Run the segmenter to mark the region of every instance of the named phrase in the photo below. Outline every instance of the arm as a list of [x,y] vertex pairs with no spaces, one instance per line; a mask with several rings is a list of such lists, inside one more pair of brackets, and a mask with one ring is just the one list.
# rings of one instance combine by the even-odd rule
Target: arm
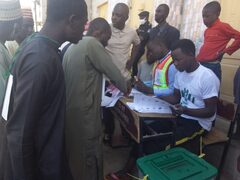
[[[184,107],[179,104],[172,108],[173,114],[179,115],[184,114],[191,116],[202,118],[208,118],[214,115],[216,111],[217,105],[217,100],[219,91],[220,81],[218,80],[216,76],[210,75],[210,74],[206,72],[205,75],[201,81],[200,84],[199,90],[201,94],[204,103],[204,107],[199,107],[201,108],[195,109],[189,108],[185,106]],[[211,79],[211,81],[208,80]]]
[[229,40],[232,39],[234,39],[233,43],[228,47],[223,50],[223,53],[219,52],[222,53],[219,55],[224,55],[222,54],[226,53],[230,55],[232,54],[240,48],[240,32],[231,27],[228,23],[224,28],[225,34],[228,36]]
[[128,82],[122,75],[120,71],[112,61],[111,57],[109,55],[106,51],[104,47],[98,42],[95,41],[97,40],[92,40],[92,41],[88,43],[88,48],[87,48],[89,51],[88,56],[89,54],[89,59],[94,67],[100,72],[106,75],[114,85],[122,91],[122,92],[127,93],[128,93],[130,84]]
[[211,97],[213,98],[204,99],[205,107],[200,109],[189,109],[191,108],[184,107],[179,104],[172,108],[173,114],[178,115],[185,114],[191,116],[202,118],[207,118],[211,117],[216,113],[217,101],[217,97]]
[[126,66],[127,69],[130,70],[134,62],[137,58],[135,57],[137,57],[140,46],[140,40],[138,35],[136,31],[134,29],[133,34],[134,32],[132,43],[133,47],[132,48],[130,60],[127,61]]
[[180,91],[179,89],[174,88],[174,92],[173,95],[165,96],[158,97],[161,99],[170,103],[171,104],[176,104],[180,103],[181,96]]
[[152,88],[147,86],[139,79],[138,78],[135,82],[135,86],[137,90],[146,94],[153,94],[153,89]]
[[134,63],[134,61],[138,58],[136,58],[138,54],[140,46],[140,44],[136,45],[133,45],[132,49],[131,54],[130,60],[127,61],[126,66],[126,67],[129,71]]
[[174,43],[179,40],[180,36],[180,31],[179,30],[174,28],[173,30],[172,28],[172,32],[170,36],[171,41],[170,42],[170,47],[169,48],[171,49]]

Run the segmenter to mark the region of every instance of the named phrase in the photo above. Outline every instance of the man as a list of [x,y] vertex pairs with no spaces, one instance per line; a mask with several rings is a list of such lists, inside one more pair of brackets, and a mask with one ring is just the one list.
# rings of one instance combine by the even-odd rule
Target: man
[[13,57],[17,49],[24,39],[33,33],[34,21],[33,22],[32,12],[30,8],[23,8],[22,11],[22,22],[21,26],[20,26],[18,31],[15,36],[15,41],[7,41],[5,44],[9,52],[12,56]]
[[[129,71],[133,65],[134,59],[140,43],[140,40],[135,30],[129,27],[125,24],[127,20],[129,17],[129,9],[127,5],[123,3],[118,3],[114,8],[112,14],[112,23],[111,27],[112,31],[112,35],[107,47],[106,48],[111,57],[113,61],[119,69],[124,76],[124,77],[129,78],[131,73]],[[131,45],[133,46],[132,51],[130,51]],[[130,60],[129,58],[129,54],[131,53]]]
[[[112,22],[111,27],[112,33],[111,38],[108,43],[108,45],[106,48],[114,63],[126,79],[130,79],[131,77],[131,72],[130,72],[138,50],[140,42],[140,40],[137,34],[136,30],[133,29],[129,27],[125,24],[127,20],[129,17],[129,8],[126,4],[122,3],[119,3],[115,5],[115,6],[112,13]],[[105,140],[111,142],[111,137],[114,131],[114,123],[113,116],[109,108],[103,108],[103,119],[105,126],[106,124],[105,134],[106,132]],[[130,60],[129,58],[129,54],[131,53]],[[131,45],[132,47],[131,51],[130,52]]]
[[[178,70],[178,71],[175,77],[174,88],[174,94],[169,96],[161,96],[160,98],[174,105],[171,107],[173,114],[177,116],[175,133],[176,145],[182,144],[200,135],[205,131],[210,131],[211,129],[212,123],[216,116],[217,101],[220,83],[218,79],[212,71],[200,65],[195,58],[195,45],[191,40],[183,39],[176,42],[172,49],[172,53],[174,64]],[[114,180],[115,177],[122,179],[126,178],[127,173],[131,173],[135,161],[138,157],[137,145],[135,145],[131,152],[131,155],[124,169],[114,174],[110,174],[106,176],[106,180]],[[169,143],[169,141],[165,141],[161,140],[153,140],[148,142],[144,142],[143,147],[146,154],[157,152],[161,150],[164,150]],[[172,124],[167,121],[156,121],[148,125],[156,132],[161,133],[172,131]]]
[[145,47],[149,38],[149,33],[152,27],[151,23],[149,21],[149,12],[147,11],[143,11],[137,15],[139,15],[140,23],[140,25],[138,29],[137,28],[137,32],[141,41],[139,48],[139,49],[135,58],[132,71],[133,71],[132,74],[133,76],[137,75],[138,69],[138,63],[140,59],[144,53],[145,51]]
[[[16,31],[16,28],[21,24],[21,20],[22,18],[20,4],[18,0],[10,0],[8,1],[0,0],[0,112],[2,112],[2,105],[4,97],[6,85],[6,83],[8,76],[9,67],[12,62],[11,57],[9,53],[4,45],[7,40],[13,40],[13,37]],[[10,165],[9,155],[8,151],[6,147],[6,139],[7,139],[5,131],[6,121],[5,121],[0,118],[0,179],[3,180],[7,180],[11,179],[11,177],[12,173],[10,168],[8,168]]]
[[177,42],[173,47],[173,52],[172,52],[174,63],[179,72],[176,74],[174,86],[174,94],[171,96],[166,96],[160,97],[163,99],[175,105],[171,107],[173,114],[178,115],[177,124],[176,135],[177,145],[179,140],[186,137],[191,137],[194,133],[199,131],[202,129],[206,131],[211,131],[212,123],[215,119],[216,115],[216,111],[217,101],[220,83],[219,81],[213,72],[199,64],[195,58],[195,47],[192,41],[186,39],[182,39]]
[[155,12],[155,20],[158,24],[157,26],[153,28],[150,32],[150,39],[153,39],[157,37],[157,36],[166,38],[167,42],[167,45],[170,50],[171,48],[171,47],[178,39],[179,41],[180,34],[179,30],[172,26],[167,23],[166,20],[168,16],[169,12],[169,6],[166,4],[160,4],[157,8]]
[[[221,65],[220,63],[222,59],[224,54],[226,53],[230,55],[237,51],[240,47],[240,32],[231,27],[229,24],[220,21],[219,17],[221,10],[220,2],[214,1],[211,2],[205,5],[202,11],[203,21],[207,28],[204,33],[204,43],[200,50],[200,51],[197,57],[197,60],[204,66],[211,69],[217,76],[221,82]],[[228,46],[229,42],[233,39],[235,40]]]
[[149,21],[149,12],[147,11],[142,11],[142,12],[138,14],[140,21],[140,25],[138,29],[137,28],[137,32],[140,38],[142,44],[143,41],[144,43],[145,41],[145,45],[148,39],[149,33],[152,26],[150,22]]
[[[137,79],[136,83],[136,87],[138,90],[147,94],[153,94],[157,96],[164,96],[168,95],[173,94],[174,86],[174,81],[175,75],[177,71],[173,63],[171,52],[167,47],[165,44],[166,43],[164,39],[157,38],[150,40],[148,44],[147,45],[147,62],[144,63],[146,68],[146,63],[149,65],[149,64],[153,64],[151,72],[152,77],[151,86],[146,86],[148,85],[141,81],[141,79]],[[144,70],[142,66],[141,69],[142,74]]]
[[[9,111],[2,113],[7,123],[7,138],[13,172],[13,179],[24,180],[61,180],[70,179],[70,177],[65,177],[66,169],[64,162],[64,132],[65,104],[65,89],[63,69],[58,51],[58,47],[65,41],[76,43],[81,39],[85,24],[87,20],[87,7],[85,1],[81,0],[48,0],[47,7],[47,19],[40,33],[34,34],[21,44],[19,53],[18,53],[10,76],[8,85],[11,87],[11,78],[13,80],[9,107]],[[7,110],[9,104],[4,104]],[[8,100],[7,93],[4,99]]]
[[71,45],[65,54],[63,64],[65,75],[67,95],[66,130],[66,143],[67,157],[74,180],[81,180],[85,179],[92,180],[103,180],[103,158],[101,132],[102,134],[101,109],[102,81],[104,73],[109,78],[112,83],[125,93],[127,92],[127,83],[117,67],[113,63],[110,57],[104,48],[107,44],[111,36],[111,29],[107,21],[102,18],[96,18],[91,22],[86,36],[76,45]]

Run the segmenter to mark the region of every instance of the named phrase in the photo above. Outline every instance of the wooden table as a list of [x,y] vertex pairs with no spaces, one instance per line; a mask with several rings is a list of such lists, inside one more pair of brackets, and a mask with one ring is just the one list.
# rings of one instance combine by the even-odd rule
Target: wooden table
[[144,136],[142,131],[144,123],[147,120],[160,120],[169,119],[174,120],[176,117],[171,114],[150,113],[140,113],[130,109],[127,105],[127,102],[131,102],[134,100],[124,97],[123,97],[118,100],[116,104],[112,109],[112,111],[114,115],[120,122],[123,127],[131,137],[133,140],[139,144],[139,153],[142,154],[142,143],[147,140],[155,138],[155,139],[160,137],[161,136],[172,136],[172,144],[170,145],[174,145],[175,143],[174,130],[172,132],[159,134],[153,131],[151,135]]

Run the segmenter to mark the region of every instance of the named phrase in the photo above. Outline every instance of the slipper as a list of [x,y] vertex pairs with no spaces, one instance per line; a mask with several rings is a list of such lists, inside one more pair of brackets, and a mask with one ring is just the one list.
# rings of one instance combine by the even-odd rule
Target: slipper
[[130,178],[126,173],[122,173],[116,172],[118,173],[111,173],[105,176],[104,179],[105,180],[130,180]]
[[113,173],[111,173],[107,175],[104,177],[104,180],[120,180],[118,176]]

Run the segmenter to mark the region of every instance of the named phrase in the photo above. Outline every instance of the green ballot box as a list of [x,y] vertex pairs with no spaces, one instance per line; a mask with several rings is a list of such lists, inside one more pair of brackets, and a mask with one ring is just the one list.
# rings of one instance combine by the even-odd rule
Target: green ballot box
[[176,147],[178,148],[173,148],[169,150],[160,152],[142,157],[137,160],[137,164],[140,170],[144,175],[148,175],[148,180],[203,180],[210,179],[214,178],[217,174],[217,169],[204,160],[200,158],[196,155],[182,148]]

